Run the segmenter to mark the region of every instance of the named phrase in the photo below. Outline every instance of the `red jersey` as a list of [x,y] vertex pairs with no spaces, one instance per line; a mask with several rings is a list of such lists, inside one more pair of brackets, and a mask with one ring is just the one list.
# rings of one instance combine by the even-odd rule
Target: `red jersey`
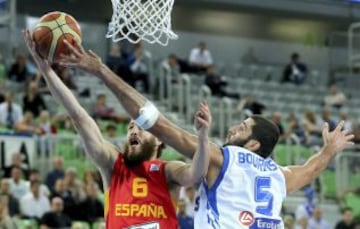
[[106,217],[106,221],[107,229],[121,229],[125,228],[134,229],[178,229],[177,219],[174,205],[169,192],[165,172],[165,162],[158,160],[154,160],[146,161],[137,166],[131,167],[126,166],[122,155],[120,155],[117,160],[114,167],[110,183],[108,210]]

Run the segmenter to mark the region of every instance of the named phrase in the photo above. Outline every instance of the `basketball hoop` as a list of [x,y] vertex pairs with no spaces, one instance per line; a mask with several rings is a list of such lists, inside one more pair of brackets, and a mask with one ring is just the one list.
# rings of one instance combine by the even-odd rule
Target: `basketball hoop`
[[171,13],[174,2],[174,0],[112,0],[113,13],[111,22],[109,23],[108,30],[106,37],[111,39],[115,42],[126,39],[133,43],[136,43],[141,40],[144,40],[150,43],[158,43],[164,46],[168,44],[169,39],[177,39],[178,36],[171,30]]

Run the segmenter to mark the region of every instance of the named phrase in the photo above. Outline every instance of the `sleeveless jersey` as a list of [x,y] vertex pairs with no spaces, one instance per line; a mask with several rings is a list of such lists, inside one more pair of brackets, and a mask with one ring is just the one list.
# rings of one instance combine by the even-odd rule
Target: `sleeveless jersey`
[[106,228],[111,229],[178,229],[177,219],[174,205],[169,192],[165,172],[165,162],[154,160],[146,161],[137,166],[131,167],[126,166],[122,155],[120,155],[117,160],[114,167],[111,178],[106,217]]
[[221,170],[213,186],[209,189],[205,181],[202,182],[199,188],[195,205],[195,229],[280,229],[284,228],[280,215],[283,200],[286,196],[286,189],[285,178],[278,165],[270,158],[265,159],[250,151],[241,147],[233,146],[227,146],[222,149],[224,160]]

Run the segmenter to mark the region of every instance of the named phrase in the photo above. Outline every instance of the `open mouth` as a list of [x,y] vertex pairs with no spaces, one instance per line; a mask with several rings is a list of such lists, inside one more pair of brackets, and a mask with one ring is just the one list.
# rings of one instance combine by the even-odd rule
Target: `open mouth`
[[136,139],[130,139],[130,144],[131,146],[138,145],[139,145],[139,141]]

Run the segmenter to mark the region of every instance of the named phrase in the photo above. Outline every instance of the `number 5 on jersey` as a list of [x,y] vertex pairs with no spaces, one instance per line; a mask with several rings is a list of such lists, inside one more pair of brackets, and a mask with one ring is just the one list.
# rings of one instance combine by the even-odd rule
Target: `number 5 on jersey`
[[139,178],[134,178],[132,184],[132,195],[135,197],[146,197],[148,194],[148,189],[147,180],[145,178],[141,178],[137,177]]
[[254,189],[255,193],[255,201],[260,204],[256,207],[256,212],[264,215],[271,216],[272,216],[273,204],[273,196],[271,192],[270,193],[271,185],[271,181],[270,177],[256,177],[255,180],[255,185]]

